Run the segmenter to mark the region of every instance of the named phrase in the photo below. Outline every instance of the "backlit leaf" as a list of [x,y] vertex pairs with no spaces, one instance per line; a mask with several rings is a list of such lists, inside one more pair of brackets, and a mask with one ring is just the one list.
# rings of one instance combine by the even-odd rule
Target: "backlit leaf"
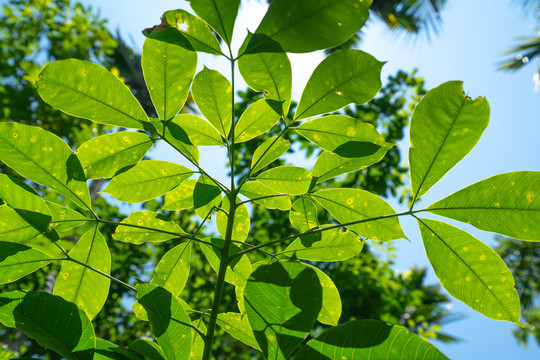
[[24,245],[12,242],[8,242],[0,241],[0,284],[4,284],[12,282],[21,278],[49,264],[53,259],[40,251]]
[[278,209],[284,211],[290,210],[292,206],[291,201],[289,196],[284,195],[280,195],[280,193],[272,190],[257,181],[251,181],[244,184],[241,189],[240,193],[250,199],[255,203],[269,209]]
[[93,360],[128,360],[133,359],[122,354],[123,350],[117,345],[105,340],[100,338],[96,338],[96,346],[94,352],[94,356]]
[[165,195],[165,202],[163,208],[165,210],[182,210],[192,208],[194,207],[193,194],[195,187],[197,183],[197,180],[188,180],[183,182]]
[[199,158],[199,153],[198,149],[192,142],[187,132],[175,122],[167,121],[164,125],[164,135],[163,137],[165,141],[175,149],[182,154],[188,159],[198,164]]
[[252,330],[249,324],[248,317],[244,314],[236,313],[232,313],[222,313],[218,314],[217,323],[223,330],[236,339],[251,347],[255,349],[260,350],[259,346],[256,340]]
[[288,151],[290,146],[290,141],[276,136],[268,139],[263,142],[253,153],[251,165],[252,173],[255,173],[268,165],[279,158],[282,155]]
[[147,359],[158,360],[166,360],[165,355],[162,349],[157,344],[152,341],[144,339],[145,340],[137,340],[128,346],[128,349],[132,350],[142,355]]
[[410,132],[411,144],[409,155],[412,188],[414,195],[414,199],[421,197],[469,152],[476,144],[488,124],[490,111],[489,104],[485,98],[479,98],[472,100],[463,93],[461,81],[452,81],[443,84],[427,93],[416,107],[412,115]]
[[239,143],[251,140],[257,136],[265,133],[271,129],[278,121],[281,115],[270,105],[268,101],[264,99],[260,99],[249,106],[241,115],[235,127],[235,142]]
[[308,192],[312,177],[311,173],[307,170],[303,168],[295,166],[279,166],[265,171],[256,177],[258,182],[272,190],[280,193],[292,195],[300,195]]
[[333,326],[337,326],[341,315],[342,305],[340,295],[335,285],[329,277],[323,271],[316,267],[308,264],[304,264],[309,268],[314,270],[319,280],[322,291],[322,306],[317,319],[321,323]]
[[[232,229],[231,239],[237,241],[243,242],[248,238],[250,227],[250,217],[246,207],[243,203],[242,205],[237,205]],[[226,234],[227,224],[229,220],[229,216],[219,210],[216,214],[216,225],[219,233],[225,238]],[[230,207],[229,197],[225,196],[222,201],[221,208],[228,212]]]
[[170,292],[173,296],[177,297],[183,289],[188,279],[190,268],[191,247],[189,242],[186,242],[175,247],[168,251],[159,262],[156,268],[156,273],[149,284],[162,287]]
[[120,223],[112,235],[115,240],[132,243],[138,245],[148,242],[161,242],[181,236],[184,232],[177,224],[161,214],[155,212],[145,211],[140,211],[132,213]]
[[197,116],[188,114],[180,114],[173,119],[172,122],[167,125],[168,129],[176,125],[185,131],[191,143],[196,146],[208,146],[223,145],[223,140],[219,132],[209,123]]
[[50,211],[52,219],[50,226],[55,230],[61,232],[66,231],[78,226],[82,225],[87,222],[86,218],[83,215],[76,211],[62,206],[58,204],[48,201],[46,201],[46,205],[47,205]]
[[292,226],[302,233],[310,229],[318,226],[317,209],[315,204],[309,199],[303,196],[294,202],[289,214],[289,218]]
[[231,45],[233,29],[238,10],[240,4],[240,0],[197,0],[195,1],[190,1],[190,5],[195,12],[215,30],[228,45]]
[[22,243],[41,235],[41,232],[30,224],[20,216],[18,212],[6,205],[0,205],[0,239],[3,241]]
[[[252,270],[252,266],[248,256],[244,254],[242,256],[234,258],[228,265],[225,277],[225,281],[238,287],[244,287]],[[221,254],[219,250],[212,246],[206,245],[201,243],[200,245],[209,263],[214,270],[214,271],[218,272],[221,260]],[[233,244],[231,244],[229,251],[229,257],[241,251],[239,247]],[[223,239],[212,238],[210,239],[206,239],[223,248],[224,243]]]
[[221,191],[219,187],[208,177],[204,175],[201,175],[198,180],[194,188],[193,195],[193,201],[196,214],[203,219],[207,217],[214,206],[218,206],[221,202]]

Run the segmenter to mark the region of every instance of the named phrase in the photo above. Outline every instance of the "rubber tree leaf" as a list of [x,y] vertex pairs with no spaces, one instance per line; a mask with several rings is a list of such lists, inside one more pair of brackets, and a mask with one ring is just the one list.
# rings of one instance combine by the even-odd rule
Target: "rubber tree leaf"
[[521,171],[497,175],[471,185],[429,206],[428,211],[435,214],[469,223],[481,230],[494,232],[524,240],[540,241],[540,190],[540,171]]
[[210,124],[198,116],[187,114],[179,114],[166,126],[169,128],[176,126],[180,127],[187,135],[191,143],[196,146],[210,146],[223,145],[224,143],[220,133]]
[[231,99],[232,87],[228,79],[221,75],[218,71],[209,69],[205,66],[203,70],[198,73],[193,80],[192,91],[192,95],[195,102],[200,111],[203,115],[221,134],[225,138],[227,138],[231,125],[230,122],[232,116]]
[[96,338],[96,344],[94,352],[94,356],[93,360],[130,360],[130,358],[122,354],[123,350],[119,346],[115,344],[100,338]]
[[376,320],[368,319],[351,321],[339,326],[326,330],[316,338],[310,341],[302,348],[297,357],[299,360],[310,359],[384,359],[393,360],[404,359],[419,360],[423,359],[444,360],[448,359],[435,347],[406,328],[398,325],[392,325]]
[[[247,208],[244,204],[240,204],[242,205],[237,205],[235,215],[233,221],[232,235],[231,236],[232,240],[244,242],[248,237],[250,229],[250,217]],[[219,233],[225,238],[226,235],[227,224],[230,216],[221,211],[216,212],[216,225]],[[225,196],[222,201],[221,208],[229,212],[230,204],[229,197]]]
[[239,143],[248,141],[268,131],[277,123],[280,118],[280,113],[275,110],[267,99],[260,99],[248,107],[241,115],[235,127],[235,142]]
[[189,93],[191,82],[194,77],[197,65],[197,53],[174,44],[147,38],[144,43],[141,61],[142,69],[147,86],[153,103],[160,119],[163,120],[168,120],[174,117],[184,105],[187,99]]
[[244,299],[249,322],[262,352],[267,359],[286,359],[309,333],[322,307],[322,289],[316,272],[311,268],[299,262],[277,262],[270,265],[259,266],[251,275],[245,288]]
[[241,188],[240,193],[250,199],[255,203],[269,209],[278,209],[284,211],[290,210],[292,206],[291,201],[289,196],[284,195],[280,195],[280,193],[272,190],[257,181],[250,181],[243,184]]
[[53,294],[60,296],[66,300],[75,304],[87,314],[91,320],[99,313],[107,298],[110,285],[110,279],[92,270],[91,268],[98,270],[108,275],[110,274],[111,264],[111,257],[109,249],[103,236],[97,228],[89,230],[78,240],[76,245],[68,252],[69,257],[79,262],[67,261],[63,262],[57,279],[54,287]]
[[231,45],[233,30],[235,21],[240,3],[240,0],[200,0],[192,1],[190,0],[190,5],[197,15],[209,24],[229,46]]
[[251,168],[252,173],[256,173],[258,171],[262,169],[276,160],[282,155],[288,151],[290,146],[290,141],[285,139],[281,137],[274,136],[266,140],[260,145],[257,148],[254,152],[252,157]]
[[390,205],[381,198],[367,191],[358,189],[331,189],[327,190],[320,190],[310,196],[319,203],[338,221],[342,224],[358,221],[361,223],[345,226],[349,229],[366,238],[376,240],[387,241],[406,237],[398,221],[397,216],[393,216],[395,212]]
[[27,337],[34,339],[42,346],[52,350],[69,360],[92,360],[95,344],[94,330],[90,321],[84,312],[71,303],[57,296],[44,292],[31,292],[14,291],[0,293],[0,322],[8,327],[20,329]]
[[33,239],[42,234],[40,231],[34,227],[18,214],[19,213],[7,205],[0,205],[0,240],[5,241],[20,243]]
[[145,359],[160,360],[166,360],[165,354],[161,348],[155,342],[148,340],[144,339],[142,340],[137,340],[128,346],[128,350],[132,350],[142,355]]
[[98,123],[129,128],[144,129],[145,124],[148,124],[148,118],[141,105],[125,84],[118,78],[104,68],[94,63],[73,59],[55,61],[48,64],[40,74],[36,83],[36,87],[39,94],[45,102],[67,114],[77,117],[88,119]]
[[260,349],[249,323],[247,316],[244,314],[236,313],[232,313],[222,313],[218,314],[217,321],[217,325],[221,327],[223,330],[236,339],[253,348],[260,351]]
[[22,176],[35,182],[51,188],[64,195],[83,209],[91,209],[90,196],[83,169],[78,159],[65,142],[57,136],[40,128],[11,122],[1,122],[0,127],[0,160]]
[[351,103],[359,105],[366,103],[374,97],[381,88],[380,73],[384,63],[377,60],[372,56],[360,50],[348,49],[337,51],[326,57],[316,68],[307,83],[301,97],[293,119],[299,120],[318,115],[335,111]]
[[206,218],[214,207],[219,205],[222,201],[221,192],[220,188],[208,177],[202,174],[197,181],[193,193],[193,201],[196,214],[203,219],[207,219]]
[[161,18],[161,24],[144,30],[143,34],[147,37],[176,45],[191,51],[204,52],[216,55],[223,55],[218,40],[213,34],[210,28],[204,21],[184,10],[180,9],[176,10],[171,10],[164,13]]
[[147,312],[152,329],[153,334],[160,346],[167,360],[186,359],[190,358],[192,337],[191,328],[191,322],[186,312],[178,299],[165,289],[156,286],[144,284],[140,284],[136,286],[137,292],[137,299]]
[[304,232],[312,228],[316,228],[318,225],[318,212],[315,203],[306,197],[302,196],[295,201],[290,211],[289,216],[290,221],[292,226],[297,229],[300,233]]
[[[252,270],[252,266],[248,256],[244,254],[242,256],[234,258],[228,265],[225,277],[225,281],[238,287],[244,287]],[[210,265],[217,273],[219,269],[221,260],[221,252],[214,247],[200,243],[201,248]],[[233,244],[231,244],[229,251],[229,257],[241,251],[239,247]],[[224,243],[224,239],[212,238],[207,240],[211,241],[212,243],[223,247]]]
[[184,232],[180,226],[163,215],[155,212],[145,211],[140,211],[132,213],[118,225],[115,231],[112,235],[115,240],[131,243],[138,245],[148,242],[161,242],[175,238],[180,237]]
[[155,160],[140,161],[136,166],[112,178],[111,182],[102,192],[108,193],[118,200],[133,203],[141,202],[151,200],[164,194],[191,176],[194,172],[186,167],[170,162]]
[[322,292],[322,305],[317,320],[321,323],[333,326],[337,326],[341,315],[342,308],[342,304],[339,292],[331,279],[323,271],[316,267],[308,264],[304,264],[309,268],[314,270],[319,280]]
[[[272,48],[262,52],[246,53],[238,59],[238,63],[239,71],[249,87],[258,92],[263,92],[264,98],[273,102],[281,105],[279,115],[285,118],[288,112],[291,100],[292,88],[292,71],[290,62],[287,55],[276,42],[272,42]],[[251,39],[252,35],[250,32],[245,43],[248,43]],[[269,46],[270,42],[265,45]]]
[[121,169],[137,164],[154,144],[153,140],[145,134],[135,132],[123,131],[93,138],[83,143],[75,153],[79,159],[85,171],[87,179],[111,178]]
[[372,0],[363,1],[353,0],[295,0],[294,2],[285,0],[274,0],[271,4],[248,45],[244,44],[247,53],[262,52],[268,48],[268,44],[274,41],[279,43],[285,52],[305,53],[334,47],[343,43],[358,31],[363,26],[369,15],[368,10]]
[[[191,354],[190,360],[203,360],[204,348],[205,345],[204,340],[200,333],[196,332],[195,329],[192,329],[192,338],[193,336]],[[193,326],[197,328],[202,334],[206,334],[207,330],[206,326],[201,317],[197,321],[192,322]]]
[[520,302],[518,294],[515,288],[515,281],[510,271],[503,261],[494,250],[466,232],[447,224],[435,220],[418,219],[422,237],[427,256],[442,286],[454,297],[462,301],[475,310],[492,319],[509,321],[519,323],[520,319]]
[[413,112],[410,131],[411,145],[409,152],[411,179],[414,200],[422,196],[453,167],[473,149],[488,124],[490,111],[489,104],[485,98],[479,98],[472,100],[463,93],[461,81],[450,81],[430,90],[418,104]]
[[279,166],[265,171],[257,176],[256,180],[263,185],[276,192],[291,195],[301,195],[307,193],[311,184],[312,176],[310,172],[303,168],[295,166]]
[[0,247],[1,251],[0,258],[0,284],[7,284],[19,279],[49,264],[54,259],[40,251],[24,245],[16,243],[0,241]]
[[155,276],[151,280],[150,284],[162,287],[170,292],[175,298],[179,295],[185,286],[189,275],[190,267],[191,247],[189,242],[187,242],[176,246],[167,252],[158,263]]
[[357,255],[362,251],[365,241],[351,231],[337,228],[328,230],[324,230],[332,225],[323,225],[319,228],[323,231],[306,234],[299,237],[290,244],[281,254],[289,256],[294,256],[300,259],[312,261],[322,261],[329,262],[346,260]]
[[85,224],[87,221],[85,217],[77,211],[67,208],[55,203],[46,200],[46,204],[50,211],[52,219],[50,226],[55,230],[59,232],[67,231],[75,227]]
[[162,123],[164,135],[163,138],[166,142],[183,155],[188,159],[198,164],[199,158],[199,153],[198,149],[192,142],[187,132],[175,122],[168,121],[164,124]]
[[183,182],[165,195],[165,202],[163,208],[165,210],[172,210],[170,211],[189,209],[194,207],[193,195],[197,180],[188,180]]

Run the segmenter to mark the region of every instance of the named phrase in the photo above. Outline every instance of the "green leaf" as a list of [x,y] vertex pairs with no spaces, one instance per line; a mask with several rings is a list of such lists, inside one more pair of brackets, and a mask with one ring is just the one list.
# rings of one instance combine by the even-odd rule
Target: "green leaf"
[[429,212],[453,219],[469,223],[482,230],[494,232],[524,240],[540,241],[540,192],[540,171],[522,171],[502,174],[494,176],[471,185],[431,205],[427,208]]
[[159,262],[156,268],[156,273],[149,284],[162,287],[170,292],[175,298],[179,295],[185,286],[189,275],[190,267],[191,247],[189,242],[186,242],[175,247],[168,251]]
[[[250,227],[250,217],[246,206],[244,204],[240,205],[237,205],[235,215],[233,221],[233,225],[231,237],[232,240],[243,242],[248,238]],[[229,216],[222,211],[218,211],[216,215],[216,225],[219,233],[225,238],[226,234],[227,224],[229,220]],[[222,201],[221,208],[228,212],[230,208],[229,198],[225,196]]]
[[142,33],[147,37],[179,46],[191,51],[204,52],[216,55],[223,55],[218,41],[208,26],[204,21],[184,10],[179,9],[165,12],[161,18],[161,24],[145,30]]
[[145,211],[132,212],[131,214],[119,224],[112,236],[116,240],[131,243],[138,245],[148,242],[156,243],[180,237],[184,232],[180,226],[163,215],[155,212]]
[[218,314],[217,321],[217,325],[221,327],[223,330],[236,339],[253,348],[260,351],[260,348],[256,340],[252,330],[249,324],[248,317],[244,314],[236,313],[232,313],[222,313]]
[[148,118],[141,105],[125,84],[119,79],[104,68],[94,63],[73,59],[55,61],[47,65],[40,74],[36,86],[38,93],[45,102],[67,114],[77,117],[88,119],[98,123],[129,128],[144,129],[145,124],[148,124]]
[[0,247],[1,251],[0,260],[0,284],[10,283],[23,277],[49,264],[53,259],[42,252],[22,244],[0,241]]
[[[252,266],[248,256],[244,254],[244,255],[234,258],[228,265],[225,276],[225,281],[238,287],[244,287],[252,270]],[[221,257],[221,252],[214,247],[200,243],[201,248],[212,268],[213,268],[217,273],[220,267]],[[231,243],[229,250],[229,257],[241,251],[239,247]],[[224,245],[224,239],[212,238],[208,240],[214,244],[218,245],[222,248]]]
[[13,291],[0,294],[0,322],[6,326],[19,329],[28,337],[35,340],[42,346],[56,352],[69,360],[92,360],[95,343],[94,328],[84,312],[71,303],[57,296],[44,292],[31,292]]
[[191,176],[194,172],[186,167],[170,162],[155,160],[146,160],[139,163],[127,171],[113,177],[109,184],[102,192],[108,193],[117,199],[123,201],[133,203],[141,202],[151,200],[164,194]]
[[[264,52],[247,53],[238,59],[238,64],[239,70],[243,78],[252,89],[259,92],[263,92],[265,99],[275,102],[281,105],[280,115],[285,118],[288,112],[290,104],[292,91],[292,71],[290,62],[286,53],[282,50],[280,46],[276,43],[275,49],[268,49]],[[250,41],[252,35],[250,32],[245,42]]]
[[170,145],[182,154],[188,159],[198,164],[199,158],[199,153],[198,149],[192,142],[187,132],[177,124],[169,121],[164,123],[164,140]]
[[281,166],[269,169],[257,176],[256,180],[270,189],[279,193],[293,195],[301,195],[307,193],[311,184],[312,176],[310,172],[303,168],[295,166]]
[[[173,119],[167,126],[170,129],[175,126],[180,127],[187,135],[191,144],[198,146],[208,146],[223,145],[224,143],[220,133],[210,124],[198,116],[187,114],[180,114]],[[180,133],[180,130],[176,131]]]
[[77,211],[67,208],[55,203],[48,201],[45,202],[48,207],[52,218],[50,226],[55,230],[61,232],[67,231],[75,227],[85,224],[87,221],[85,217]]
[[337,326],[341,315],[342,308],[342,304],[339,292],[331,279],[323,271],[316,267],[308,264],[304,264],[309,268],[314,270],[319,280],[322,291],[322,306],[317,319],[321,323],[333,326]]
[[191,352],[191,345],[192,337],[190,320],[186,312],[183,308],[179,300],[168,291],[160,287],[144,284],[140,284],[136,287],[138,301],[144,308],[148,314],[149,321],[152,327],[152,331],[161,348],[167,360],[182,359],[189,359]]
[[227,138],[231,126],[230,122],[232,115],[231,105],[232,87],[228,79],[221,75],[218,71],[209,69],[205,66],[203,70],[198,73],[193,80],[192,89],[192,95],[195,102],[203,116],[219,131],[224,138]]
[[11,122],[1,122],[0,127],[0,160],[22,176],[35,182],[51,188],[66,196],[80,207],[84,209],[91,209],[90,196],[83,169],[78,159],[65,142],[55,135],[40,128]]
[[166,360],[165,355],[160,347],[155,343],[149,340],[137,340],[129,345],[128,349],[132,350],[142,355],[147,359],[158,360]]
[[316,206],[311,200],[303,196],[294,202],[289,214],[289,218],[292,226],[302,233],[310,229],[318,226],[318,214]]
[[170,211],[189,209],[194,207],[193,195],[197,180],[188,180],[183,182],[165,195],[165,202],[163,208],[165,210],[172,210]]
[[[205,341],[203,337],[200,333],[196,332],[195,329],[192,329],[192,335],[193,339],[192,344],[191,355],[190,360],[203,360]],[[207,330],[205,323],[202,320],[201,316],[197,321],[192,322],[193,326],[197,328],[202,334],[206,334]]]
[[241,188],[240,193],[250,199],[255,203],[269,209],[278,209],[284,211],[290,210],[292,206],[291,201],[289,196],[284,195],[280,195],[280,193],[272,190],[268,188],[261,183],[257,181],[250,181],[243,184]]
[[76,154],[85,170],[86,179],[112,178],[120,169],[137,164],[144,156],[153,145],[154,141],[145,134],[125,131],[99,136],[91,139],[82,144],[76,152]]
[[437,360],[448,360],[445,356],[435,347],[406,328],[398,325],[390,325],[377,320],[368,319],[352,321],[325,331],[316,338],[310,341],[302,348],[297,357],[299,360],[310,359],[381,359],[396,360],[401,359],[420,360],[424,359]]
[[247,46],[247,53],[262,52],[274,41],[279,43],[285,52],[304,53],[330,48],[340,45],[356,33],[363,26],[369,15],[368,11],[371,1],[345,0],[297,0],[293,1],[281,0],[274,0],[269,7],[255,34]]
[[220,188],[208,177],[202,174],[197,181],[193,193],[193,201],[196,214],[203,219],[207,219],[206,218],[214,207],[219,205],[222,201]]
[[466,232],[447,224],[437,221],[422,219],[418,220],[427,256],[442,286],[454,297],[462,301],[475,310],[492,319],[509,321],[519,323],[520,319],[520,301],[511,272],[494,250]]
[[383,64],[370,55],[360,50],[348,49],[337,51],[326,57],[316,68],[307,83],[300,100],[294,117],[295,121],[337,110],[351,103],[359,105],[366,103],[376,95],[381,87],[380,74]]
[[79,239],[77,243],[69,252],[69,257],[79,262],[67,261],[63,262],[57,279],[55,283],[53,294],[60,296],[66,300],[75,304],[87,314],[91,320],[99,313],[107,298],[110,285],[110,279],[92,270],[88,267],[98,270],[110,276],[111,262],[111,256],[106,242],[103,236],[96,227],[88,231]]
[[22,243],[41,235],[41,232],[30,224],[20,216],[18,212],[6,205],[0,205],[0,239],[11,242]]
[[190,86],[196,70],[197,64],[197,53],[186,49],[177,45],[148,38],[144,42],[141,61],[142,69],[147,86],[153,103],[160,119],[163,120],[168,120],[174,117],[184,105],[188,97]]
[[322,261],[329,262],[346,260],[357,255],[362,251],[365,241],[357,235],[350,231],[337,228],[329,230],[324,230],[332,225],[322,225],[320,231],[300,236],[285,249],[281,254],[289,256],[293,255],[297,258],[312,261]]
[[286,359],[309,333],[322,307],[322,289],[316,272],[311,268],[299,262],[277,262],[272,264],[259,266],[251,275],[245,288],[244,297],[246,310],[249,322],[262,352],[267,359]]
[[274,109],[268,101],[264,99],[260,99],[248,107],[241,115],[235,127],[235,142],[239,143],[247,141],[267,132],[277,123],[280,118],[280,114]]
[[290,141],[280,137],[274,136],[264,141],[254,152],[252,157],[251,168],[252,173],[255,173],[268,165],[279,158],[282,155],[288,151],[290,146]]
[[397,216],[391,216],[396,213],[389,204],[379,197],[367,191],[358,189],[331,189],[327,190],[320,190],[311,195],[320,204],[338,221],[342,224],[358,221],[361,223],[345,226],[361,236],[375,240],[387,241],[402,238],[406,238],[400,225]]
[[468,154],[477,143],[488,124],[490,111],[489,104],[485,98],[479,98],[472,100],[463,93],[461,81],[452,81],[443,84],[427,93],[415,108],[411,120],[411,127],[410,131],[411,145],[409,156],[412,188],[415,200],[424,194],[464,157]]
[[100,338],[96,338],[96,344],[94,352],[94,356],[93,360],[129,360],[130,358],[126,356],[121,353],[122,349],[117,345],[105,340]]
[[231,45],[233,30],[235,21],[240,3],[240,0],[200,0],[192,1],[190,0],[190,5],[195,12],[214,29],[227,44]]

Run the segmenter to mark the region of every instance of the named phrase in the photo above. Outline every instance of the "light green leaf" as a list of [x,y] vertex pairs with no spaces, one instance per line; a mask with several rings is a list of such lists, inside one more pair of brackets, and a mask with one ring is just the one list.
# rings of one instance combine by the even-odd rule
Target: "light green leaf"
[[[225,281],[238,287],[244,287],[252,270],[251,262],[246,254],[235,258],[228,264],[225,277]],[[213,270],[218,272],[221,260],[221,254],[219,250],[214,247],[200,243],[201,248]],[[241,251],[239,247],[233,244],[231,244],[229,251],[229,257]],[[206,239],[221,247],[224,245],[224,240],[216,238]]]
[[[198,146],[208,146],[223,145],[224,143],[220,133],[209,123],[197,116],[188,114],[180,114],[173,119],[167,126],[170,129],[175,126],[180,127],[187,135],[191,144]],[[178,134],[181,130],[177,130]]]
[[275,136],[266,140],[254,151],[251,164],[252,173],[255,173],[268,165],[279,158],[282,155],[289,150],[290,145],[290,141],[279,137]]
[[186,242],[175,247],[168,251],[159,262],[156,268],[156,273],[149,284],[162,287],[170,292],[175,298],[179,295],[183,289],[189,276],[191,251],[190,243]]
[[165,355],[162,350],[157,344],[152,341],[144,339],[146,340],[137,340],[128,346],[128,349],[132,350],[140,354],[146,358],[144,359],[161,360],[166,360]]
[[423,219],[418,220],[427,256],[442,286],[454,297],[462,301],[475,310],[492,319],[509,321],[519,323],[520,319],[520,303],[518,294],[515,288],[515,282],[509,269],[495,251],[463,230],[441,222]]
[[45,266],[55,259],[52,258],[40,251],[24,245],[16,243],[0,241],[0,248],[1,252],[0,259],[0,284],[10,283],[23,277]]
[[241,115],[235,127],[235,142],[239,143],[248,141],[270,130],[278,121],[280,117],[279,113],[274,109],[268,101],[264,99],[260,99],[248,107]]
[[395,212],[390,205],[386,203],[383,199],[367,191],[358,189],[330,189],[328,190],[320,190],[311,195],[320,204],[338,221],[342,224],[358,221],[361,223],[345,226],[349,229],[364,237],[375,240],[387,241],[402,238],[406,238],[396,216],[392,216]]
[[51,188],[66,196],[83,209],[91,209],[89,192],[86,182],[83,169],[78,159],[64,141],[55,135],[40,128],[11,122],[1,122],[0,127],[0,160],[24,177]]
[[41,232],[30,224],[20,216],[18,212],[4,204],[0,206],[0,239],[3,241],[22,243],[41,235]]
[[366,103],[374,97],[381,88],[380,74],[383,64],[370,55],[360,50],[347,49],[336,51],[324,59],[316,68],[308,81],[300,99],[294,118],[298,120],[338,110],[351,103],[359,105]]
[[217,325],[221,327],[223,330],[236,339],[253,348],[260,351],[260,348],[256,340],[252,330],[249,324],[248,317],[244,314],[236,313],[232,313],[224,313],[218,314],[217,321]]
[[161,18],[161,24],[144,30],[143,34],[147,37],[179,46],[191,51],[204,52],[216,55],[223,55],[218,40],[213,34],[211,30],[205,22],[199,18],[182,9],[166,11]]
[[342,308],[342,304],[339,292],[331,279],[323,271],[316,267],[308,264],[304,264],[309,268],[314,270],[319,280],[322,291],[322,306],[317,319],[321,323],[333,326],[337,326],[341,315]]
[[117,345],[105,340],[100,338],[96,338],[96,346],[94,352],[94,356],[93,360],[128,360],[131,358],[122,354],[123,350]]
[[193,195],[197,180],[188,180],[183,182],[165,195],[165,202],[163,208],[165,210],[172,210],[170,211],[188,209],[194,207]]
[[267,359],[286,359],[309,333],[322,307],[322,289],[316,272],[311,268],[299,262],[277,262],[272,264],[259,266],[251,275],[245,288],[244,297],[246,310],[249,322],[262,352]]
[[73,59],[68,59],[49,63],[40,74],[36,86],[38,92],[45,102],[67,114],[77,117],[88,119],[98,123],[129,128],[144,129],[145,124],[148,124],[148,118],[140,104],[124,83],[104,68],[94,63]]
[[212,27],[228,45],[231,45],[233,29],[238,10],[240,4],[240,0],[197,0],[195,1],[189,0],[192,8],[196,13],[198,15]]
[[191,328],[191,322],[186,312],[178,299],[165,289],[156,286],[144,284],[140,284],[136,287],[138,301],[144,308],[148,314],[149,321],[152,327],[152,331],[161,348],[167,360],[186,359],[190,358],[192,337]]
[[178,113],[185,103],[188,96],[191,83],[197,67],[197,53],[174,44],[147,38],[144,43],[141,61],[142,69],[144,76],[152,101],[161,120],[168,120],[174,117]]
[[111,267],[111,256],[106,242],[103,236],[98,230],[96,225],[95,229],[88,230],[78,241],[68,254],[71,258],[87,266],[71,261],[64,261],[62,265],[52,293],[59,296],[75,304],[87,314],[91,320],[99,313],[107,298],[110,285],[110,279],[88,268],[90,267],[109,275]]
[[302,233],[310,229],[318,226],[318,214],[316,206],[311,200],[303,196],[295,201],[290,211],[289,216],[290,221],[292,226]]
[[353,0],[297,0],[293,1],[281,0],[273,0],[257,29],[253,38],[247,47],[247,53],[262,52],[274,42],[278,42],[285,52],[304,53],[335,47],[346,41],[362,27],[369,16],[368,10],[372,0],[363,1]]
[[231,126],[230,121],[232,116],[231,99],[232,87],[228,79],[221,75],[218,71],[205,68],[195,76],[192,87],[192,95],[195,102],[203,116],[219,131],[224,138],[227,138]]
[[270,189],[279,193],[294,195],[301,195],[307,193],[311,184],[312,176],[310,172],[303,168],[295,166],[281,166],[269,169],[257,176],[256,180]]
[[280,195],[280,193],[272,190],[257,181],[251,181],[244,184],[241,188],[240,193],[250,199],[255,203],[269,209],[278,209],[284,211],[290,210],[292,206],[291,201],[289,196],[284,195]]
[[[297,258],[305,260],[330,262],[337,261],[343,261],[357,255],[362,251],[365,241],[351,231],[336,228],[329,230],[325,230],[303,235],[298,238],[287,247],[281,254],[289,256],[293,255]],[[332,225],[322,225],[321,230],[329,227]]]
[[[234,220],[231,236],[232,240],[244,242],[248,238],[250,227],[250,217],[246,206],[244,204],[240,205],[237,205]],[[229,216],[219,210],[216,214],[216,225],[219,233],[225,238],[226,234],[227,224],[229,220]],[[228,212],[230,208],[229,198],[225,196],[222,201],[221,208]]]
[[524,240],[540,241],[540,171],[521,171],[497,175],[471,185],[429,206],[428,211],[432,213],[453,219],[469,223],[481,230],[494,232]]
[[102,192],[108,193],[117,199],[123,201],[133,203],[141,202],[151,200],[164,194],[191,176],[194,172],[186,167],[170,162],[155,160],[148,160],[137,163],[137,165],[125,172],[113,177],[109,184]]
[[477,143],[488,124],[490,111],[489,104],[485,98],[479,98],[472,100],[463,93],[461,81],[449,81],[428,92],[416,107],[412,115],[410,132],[411,144],[409,155],[412,188],[415,200],[424,194],[464,157],[468,154]]
[[120,169],[137,164],[144,156],[153,145],[153,140],[143,133],[125,131],[99,136],[91,139],[82,144],[76,152],[76,154],[85,170],[86,179],[112,178]]
[[145,211],[139,211],[132,213],[120,223],[112,235],[115,240],[132,243],[138,245],[148,242],[162,242],[174,238],[180,237],[184,232],[180,226],[163,215],[155,212]]
[[[191,354],[190,360],[203,360],[205,341],[201,334],[195,331],[195,329],[192,329],[192,338],[193,336]],[[202,320],[202,316],[197,320],[192,322],[193,326],[200,330],[202,334],[207,334],[207,329],[205,324]]]
[[221,202],[221,191],[219,187],[208,177],[202,174],[197,181],[193,193],[193,202],[196,214],[203,219],[207,217],[214,206],[218,206]]
[[308,359],[312,360],[335,359],[376,359],[399,360],[405,359],[416,360],[428,359],[433,360],[444,360],[448,359],[435,347],[406,328],[398,325],[390,325],[377,320],[368,319],[351,321],[339,326],[326,330],[316,338],[310,341],[302,348],[297,357],[300,360]]
[[167,122],[163,121],[161,125],[163,129],[164,136],[163,137],[165,141],[175,149],[182,154],[188,159],[198,164],[199,158],[199,153],[198,149],[191,141],[187,132],[175,123],[168,121]]
[[42,346],[56,352],[69,360],[92,360],[95,343],[94,330],[90,321],[84,312],[71,303],[57,296],[44,292],[31,292],[13,291],[0,294],[0,322],[8,327],[20,329],[28,337],[35,340]]
[[61,232],[67,231],[75,227],[85,224],[87,221],[85,217],[77,211],[67,208],[55,203],[46,200],[46,204],[50,211],[52,218],[50,226],[55,230]]

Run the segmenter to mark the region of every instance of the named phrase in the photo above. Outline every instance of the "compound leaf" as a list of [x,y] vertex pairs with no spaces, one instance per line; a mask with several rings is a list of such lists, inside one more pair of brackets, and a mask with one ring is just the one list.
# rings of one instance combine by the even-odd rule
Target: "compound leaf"
[[241,115],[235,127],[235,142],[239,143],[248,141],[268,131],[278,122],[280,115],[271,105],[266,99],[260,99],[248,107]]
[[138,245],[148,242],[161,242],[181,236],[184,232],[180,226],[163,215],[155,212],[145,211],[140,211],[132,213],[120,223],[112,235],[115,240],[131,243]]
[[303,168],[295,166],[279,166],[265,171],[257,176],[256,180],[263,185],[276,192],[291,195],[299,195],[307,193],[311,184],[312,176],[310,172]]
[[179,295],[183,289],[187,281],[189,275],[190,267],[191,247],[189,241],[173,248],[166,253],[159,262],[156,268],[156,273],[149,284],[162,287],[170,292],[175,298]]

